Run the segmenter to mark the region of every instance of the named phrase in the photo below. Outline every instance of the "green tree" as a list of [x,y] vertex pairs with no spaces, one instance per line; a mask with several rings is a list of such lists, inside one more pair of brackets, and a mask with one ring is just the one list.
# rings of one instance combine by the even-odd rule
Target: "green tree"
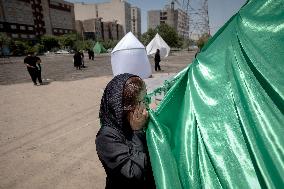
[[18,41],[13,41],[10,46],[12,54],[18,56],[24,55],[28,53],[29,52],[35,52],[35,48],[34,50],[31,46],[30,47],[27,41],[16,40]]
[[85,49],[93,49],[93,48],[95,45],[95,41],[91,40],[86,40],[85,43]]
[[101,42],[105,49],[107,49],[114,48],[118,42],[117,40],[109,40]]
[[153,39],[157,32],[161,36],[170,47],[176,47],[180,48],[183,44],[183,42],[182,38],[179,37],[177,33],[173,28],[166,24],[161,24],[154,29],[150,29],[142,35],[141,39],[143,44],[146,45]]
[[43,54],[44,52],[44,46],[42,44],[38,43],[35,45],[33,46],[35,47],[33,47],[36,53],[39,54]]
[[5,51],[4,48],[10,47],[11,43],[12,43],[12,39],[9,37],[4,33],[0,33],[0,52],[2,56],[4,53],[7,54],[3,51]]
[[10,45],[12,41],[10,37],[9,37],[4,33],[0,33],[0,47],[2,48],[4,46],[9,46]]
[[142,34],[141,39],[141,41],[145,46],[149,44],[152,39],[153,39],[157,32],[155,29],[150,28],[149,30],[148,28],[148,31]]
[[44,47],[44,49],[50,51],[51,49],[60,47],[58,37],[47,35],[45,35],[41,37],[41,43]]
[[181,47],[181,43],[179,42],[180,38],[179,39],[177,32],[174,30],[175,29],[166,24],[163,24],[159,25],[156,29],[157,31],[160,35],[170,47]]
[[198,39],[196,43],[197,43],[198,49],[199,47],[200,51],[207,42],[211,36],[208,34],[206,33],[204,34]]
[[77,34],[78,33],[72,33],[70,34],[66,34],[58,37],[58,42],[61,48],[65,49],[69,49],[73,48],[75,43],[78,39],[79,38]]

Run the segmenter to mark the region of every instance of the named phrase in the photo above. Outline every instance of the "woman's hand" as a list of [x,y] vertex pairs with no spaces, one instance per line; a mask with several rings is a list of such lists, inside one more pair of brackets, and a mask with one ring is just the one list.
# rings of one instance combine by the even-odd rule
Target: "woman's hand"
[[148,113],[146,109],[147,108],[141,108],[140,106],[136,106],[136,107],[134,111],[135,112],[130,112],[130,125],[133,131],[134,130],[140,130],[144,127],[145,127],[148,120]]

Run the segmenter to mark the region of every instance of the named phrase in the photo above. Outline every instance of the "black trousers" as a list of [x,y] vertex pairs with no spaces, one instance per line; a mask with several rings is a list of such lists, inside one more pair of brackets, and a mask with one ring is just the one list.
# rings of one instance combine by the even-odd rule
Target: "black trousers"
[[41,70],[38,70],[34,68],[28,68],[28,71],[34,84],[37,84],[37,80],[40,82],[38,83],[42,83],[41,74]]
[[160,63],[155,61],[155,71],[159,70],[160,72],[161,69],[159,64]]

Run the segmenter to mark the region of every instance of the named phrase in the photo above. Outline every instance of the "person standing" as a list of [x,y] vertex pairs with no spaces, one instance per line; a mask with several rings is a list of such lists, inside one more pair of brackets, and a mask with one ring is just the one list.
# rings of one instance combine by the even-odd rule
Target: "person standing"
[[84,54],[83,50],[80,51],[81,59],[81,67],[84,68],[85,68],[84,61]]
[[41,85],[42,83],[41,77],[39,77],[38,70],[39,72],[37,65],[37,59],[34,55],[33,57],[33,53],[29,52],[27,56],[26,58],[25,56],[24,63],[26,64],[27,68],[28,71],[35,86],[36,84],[37,86],[37,78],[39,82]]
[[155,71],[161,71],[160,64],[159,64],[161,60],[160,57],[160,51],[161,50],[157,49],[154,60],[155,62]]
[[43,84],[41,76],[42,67],[41,66],[41,59],[37,56],[35,56],[36,62],[37,72],[37,76],[38,80],[41,85]]
[[91,50],[91,59],[94,60],[94,52],[95,51]]
[[129,189],[154,189],[155,185],[146,139],[146,134],[144,130],[147,125],[148,117],[148,113],[146,109],[147,103],[145,100],[146,90],[146,86],[142,79],[135,75],[126,73],[116,76],[109,82],[105,89],[101,102],[99,115],[100,119],[101,127],[96,137],[96,148],[98,156],[105,170],[107,176],[105,189],[114,189],[118,188]]
[[81,62],[82,64],[81,56],[80,52],[76,51],[73,57],[74,61],[73,59],[74,63],[74,67],[76,67],[77,71],[79,69],[80,71],[81,67]]

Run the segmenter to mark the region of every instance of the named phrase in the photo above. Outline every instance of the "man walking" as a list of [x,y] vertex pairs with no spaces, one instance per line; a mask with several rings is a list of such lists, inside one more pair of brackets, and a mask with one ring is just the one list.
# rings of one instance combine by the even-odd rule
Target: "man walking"
[[42,71],[37,67],[38,59],[40,60],[37,56],[37,59],[34,55],[33,57],[33,53],[29,52],[27,57],[24,60],[25,65],[26,63],[27,69],[28,71],[35,86],[36,84],[37,86],[37,78],[39,82],[41,84],[42,84],[41,75],[42,74],[38,74]]

